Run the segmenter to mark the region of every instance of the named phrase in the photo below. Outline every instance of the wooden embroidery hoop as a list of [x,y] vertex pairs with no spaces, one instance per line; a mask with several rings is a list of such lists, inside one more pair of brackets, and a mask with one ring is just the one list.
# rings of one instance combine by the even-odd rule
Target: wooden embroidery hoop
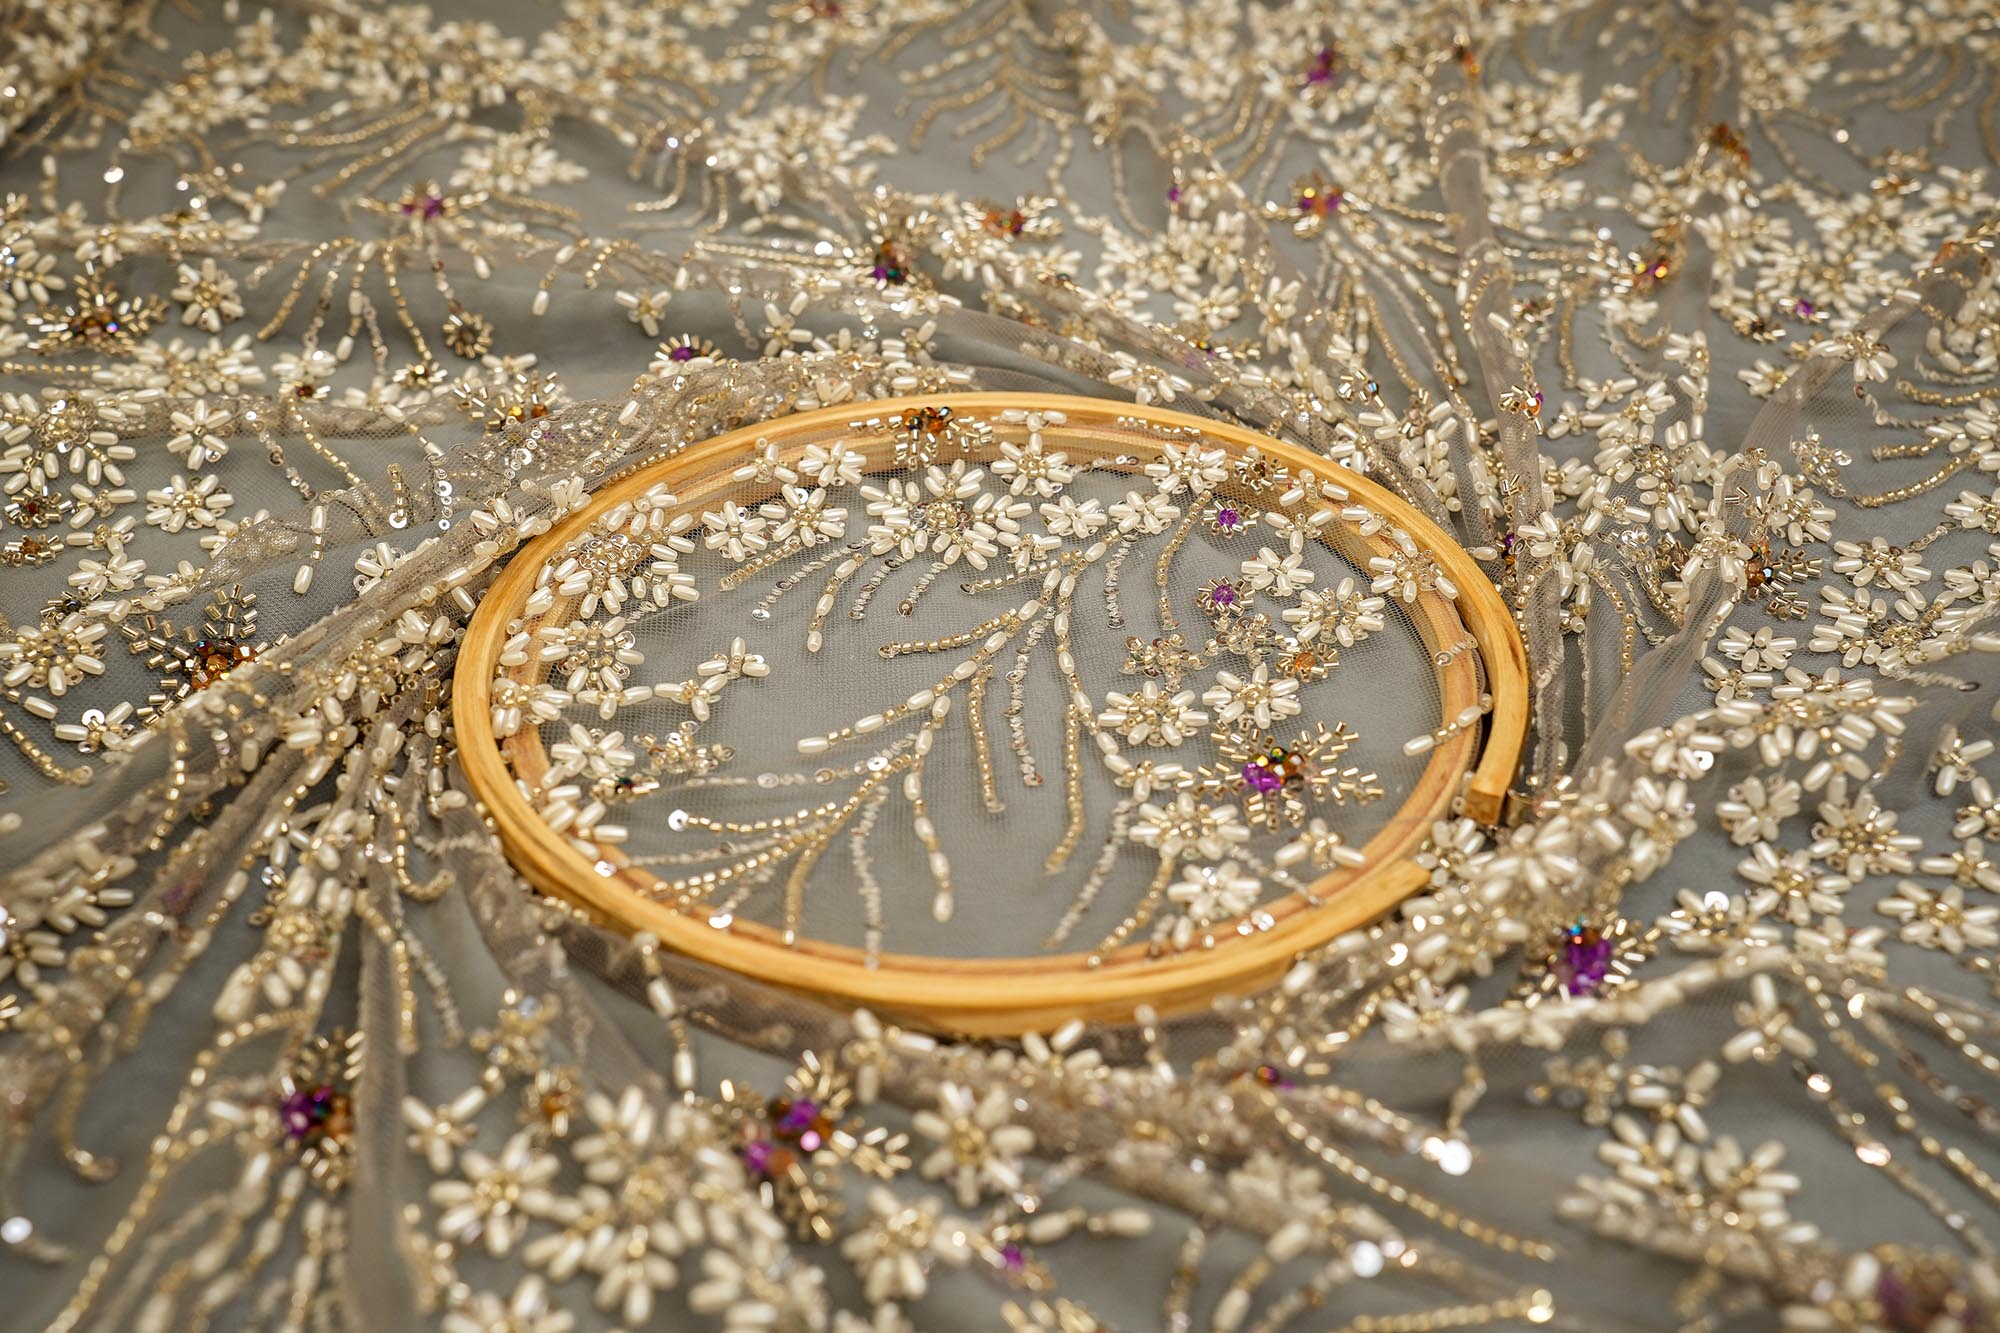
[[[850,404],[767,421],[719,435],[608,482],[589,501],[514,554],[470,620],[455,670],[453,716],[461,763],[516,868],[536,887],[627,933],[650,931],[667,948],[751,978],[936,1031],[991,1037],[1050,1030],[1070,1020],[1125,1022],[1142,1006],[1164,1015],[1197,1009],[1224,993],[1244,994],[1276,981],[1299,955],[1378,917],[1426,884],[1429,873],[1413,859],[1435,821],[1458,811],[1484,823],[1496,822],[1525,744],[1530,706],[1525,652],[1507,605],[1469,553],[1407,502],[1380,486],[1296,445],[1234,425],[1148,406],[1064,395],[989,392],[924,396]],[[1144,943],[1127,943],[1090,965],[1084,952],[1005,958],[958,958],[882,952],[870,964],[861,949],[803,937],[787,945],[776,928],[745,920],[714,927],[703,913],[658,900],[661,880],[608,847],[594,861],[537,816],[515,779],[533,781],[549,766],[537,727],[498,741],[492,724],[491,693],[502,647],[513,632],[570,610],[570,598],[528,623],[519,618],[541,567],[608,510],[664,483],[682,508],[696,511],[722,487],[743,488],[719,462],[750,457],[759,439],[776,443],[789,457],[853,423],[935,406],[987,418],[1009,410],[1064,413],[1067,424],[1043,433],[1074,461],[1115,456],[1121,421],[1130,444],[1159,444],[1136,433],[1148,428],[1193,429],[1238,455],[1252,448],[1291,470],[1310,469],[1402,529],[1430,554],[1458,591],[1455,605],[1432,591],[1403,606],[1433,655],[1470,633],[1480,659],[1459,652],[1437,668],[1443,718],[1454,718],[1484,690],[1493,702],[1483,726],[1466,727],[1437,745],[1403,807],[1364,848],[1365,866],[1334,869],[1313,882],[1316,904],[1297,892],[1261,905],[1271,926],[1241,934],[1218,925],[1216,947],[1149,957]],[[1358,564],[1390,547],[1336,521],[1324,538]],[[848,439],[876,468],[891,465],[895,442],[878,430],[856,429]],[[684,491],[676,477],[704,479]]]

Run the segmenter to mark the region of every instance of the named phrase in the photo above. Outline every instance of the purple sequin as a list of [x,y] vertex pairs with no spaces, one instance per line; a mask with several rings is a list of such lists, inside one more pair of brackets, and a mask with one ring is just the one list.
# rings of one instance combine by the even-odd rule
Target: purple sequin
[[1590,995],[1603,983],[1609,973],[1616,948],[1610,939],[1595,931],[1569,931],[1565,942],[1563,967],[1566,991],[1573,996]]
[[307,1138],[323,1124],[331,1109],[333,1094],[329,1087],[296,1090],[285,1098],[280,1109],[282,1125],[286,1133],[295,1140]]

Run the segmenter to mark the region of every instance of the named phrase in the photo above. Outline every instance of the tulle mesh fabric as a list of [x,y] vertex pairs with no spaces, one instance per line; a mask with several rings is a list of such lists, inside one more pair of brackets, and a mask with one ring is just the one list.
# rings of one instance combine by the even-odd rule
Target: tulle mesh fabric
[[[148,563],[129,587],[92,582],[90,523],[64,558],[5,570],[9,633],[75,613],[106,624],[105,666],[55,701],[61,721],[133,704],[133,744],[79,754],[9,686],[8,713],[68,778],[4,746],[10,1005],[0,1009],[0,1255],[23,1327],[498,1327],[510,1299],[594,1327],[735,1317],[742,1327],[1452,1327],[1992,1327],[2000,1306],[1992,1259],[1993,946],[1976,744],[1992,736],[1994,245],[1992,20],[1975,6],[1516,7],[1472,13],[1108,5],[1104,12],[708,6],[677,17],[598,3],[476,16],[321,4],[256,19],[93,4],[9,18],[9,254],[59,253],[67,289],[10,288],[8,387],[40,406],[100,394],[136,492],[215,475],[235,498],[208,540],[135,517],[118,550]],[[1534,730],[1507,825],[1435,830],[1432,888],[1384,922],[1341,938],[1273,989],[1170,1024],[1099,1025],[1048,1044],[940,1042],[618,937],[528,889],[471,801],[452,755],[448,684],[465,615],[517,545],[607,482],[728,430],[824,405],[951,388],[1126,396],[1269,431],[1379,479],[1472,549],[1514,606],[1531,668]],[[955,572],[906,623],[885,584],[866,621],[836,623],[826,662],[788,682],[814,583],[747,617],[782,569],[643,625],[649,656],[683,669],[740,634],[779,668],[758,701],[708,736],[750,757],[904,689],[875,649],[958,613]],[[969,958],[1033,951],[1055,906],[1037,866],[1060,819],[1059,785],[1005,791],[1006,819],[979,819],[969,767],[946,776],[968,869],[953,922],[932,921],[910,832],[885,819],[875,873],[898,894],[900,947]],[[28,347],[31,311],[77,298],[86,264],[163,299],[206,256],[241,275],[260,378],[225,385],[89,341]],[[808,1052],[868,1092],[855,1126],[911,1134],[911,1164],[878,1183],[842,1159],[832,1242],[802,1232],[745,1152]],[[349,283],[406,355],[375,258],[328,238],[388,235],[435,201],[474,219],[404,253],[398,278],[429,339],[471,292],[496,327],[471,393],[389,392]],[[1434,670],[1408,622],[1396,618],[1316,690],[1327,717],[1351,719],[1388,794],[1340,824],[1358,843],[1419,771],[1400,742],[1439,723]],[[987,1093],[1035,1137],[1020,1182],[962,1199],[919,1165],[942,1084]],[[520,1137],[578,1200],[599,1151],[666,1201],[540,1205],[448,1225],[457,1183]],[[873,1183],[914,1208],[934,1199],[974,1257],[940,1240],[885,1280],[841,1243],[868,1232]],[[180,699],[124,640],[150,616],[255,653]],[[1752,840],[1854,881],[1753,904]],[[857,944],[866,928],[850,872],[831,862],[810,901],[812,933]],[[1730,680],[1729,629],[1792,636],[1795,679]],[[630,1225],[674,1235],[676,1280],[632,1276],[578,1215],[624,1242]],[[1131,579],[1132,625],[1080,633],[1085,676],[1103,687],[1152,603],[1149,578]],[[1734,837],[1748,779],[1804,784],[1779,836]],[[228,409],[227,456],[194,470],[167,447],[194,403]],[[1922,846],[1847,854],[1837,832],[1871,799]],[[435,187],[496,134],[590,173],[487,161],[482,180]],[[411,1116],[485,1090],[438,1169]],[[690,357],[671,358],[609,294],[658,292]],[[1865,581],[1836,543],[1878,538],[1930,571]],[[1909,882],[1960,895],[1952,936],[1911,930]],[[282,1120],[322,1080],[348,1098],[340,1135]],[[620,1098],[677,1120],[677,1139],[636,1146]],[[874,277],[891,235],[909,234],[916,288]],[[645,810],[684,799],[667,789],[633,810],[637,853],[671,847]],[[687,25],[672,67],[631,64],[666,23]],[[255,597],[255,632],[209,635],[203,618]],[[1028,724],[1046,772],[1062,749],[1046,700]],[[314,866],[311,938],[279,901]],[[262,97],[333,138],[288,145]],[[1847,632],[1823,592],[1884,602]],[[1011,249],[1045,212],[1066,226],[1030,258]],[[1242,311],[1211,326],[1176,305],[1197,292]],[[1603,525],[1556,535],[1593,482]],[[310,1061],[359,1033],[352,1079]],[[325,374],[277,358],[336,346]],[[1020,1228],[1073,1207],[1074,1235]]]

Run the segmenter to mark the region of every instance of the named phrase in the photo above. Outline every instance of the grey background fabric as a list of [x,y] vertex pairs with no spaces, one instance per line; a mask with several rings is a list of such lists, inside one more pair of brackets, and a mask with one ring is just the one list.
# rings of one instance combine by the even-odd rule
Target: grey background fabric
[[[1526,1093],[1542,1074],[1543,1052],[1488,1063],[1489,1090],[1470,1127],[1475,1167],[1449,1194],[1458,1206],[1487,1221],[1556,1239],[1564,1327],[1660,1330],[1681,1326],[1671,1298],[1686,1271],[1555,1222],[1554,1202],[1592,1162],[1602,1130],[1584,1129],[1568,1111],[1529,1106]],[[1714,1127],[1750,1143],[1782,1139],[1788,1168],[1804,1179],[1792,1212],[1817,1222],[1834,1242],[1859,1247],[1883,1240],[1934,1243],[1947,1239],[1917,1205],[1864,1168],[1783,1069],[1746,1065],[1729,1070],[1731,1096],[1713,1112]],[[565,290],[539,318],[526,314],[539,272],[503,270],[479,292],[484,308],[502,321],[509,350],[533,349],[543,370],[556,370],[573,400],[620,399],[644,369],[656,346],[624,320],[606,291]],[[79,1138],[97,1152],[137,1160],[204,1029],[157,1020],[123,1072],[89,1100],[79,1124]],[[1145,1240],[1068,1245],[1052,1262],[1101,1315],[1125,1328],[1154,1328],[1183,1230],[1164,1224]],[[922,148],[887,158],[883,175],[902,187],[980,197],[1025,194],[1039,187],[1043,163],[1005,151],[974,167],[963,137],[934,130]],[[92,1244],[135,1184],[129,1171],[111,1183],[82,1190],[45,1152],[29,1156],[14,1205],[33,1212],[40,1232]],[[1427,1118],[1443,1114],[1459,1071],[1448,1057],[1422,1058],[1370,1041],[1342,1060],[1339,1078],[1390,1104]],[[1336,711],[1364,712],[1386,741],[1375,759],[1385,773],[1400,762],[1392,746],[1433,704],[1424,690],[1376,662],[1389,660],[1391,643],[1377,642],[1326,688],[1338,690]],[[1016,881],[997,843],[979,893],[961,893],[961,917],[949,930],[917,933],[919,943],[983,953],[1015,950]],[[1740,851],[1707,830],[1679,850],[1668,867],[1626,896],[1625,914],[1645,920],[1670,910],[1675,892],[1735,884]],[[1664,1065],[1704,1059],[1730,1029],[1734,991],[1633,1034],[1633,1061]],[[625,157],[599,138],[582,134],[563,138],[563,150],[590,170],[588,181],[564,189],[565,200],[596,217],[613,219],[654,192],[625,178]],[[459,987],[464,1011],[481,1012],[477,989],[501,984],[475,933],[446,906],[425,927]],[[41,1269],[4,1255],[11,1309],[0,1325],[36,1328],[67,1299],[78,1273],[74,1266]],[[1754,353],[1714,336],[1717,361],[1706,435],[1722,450],[1751,434],[1758,407],[1735,383],[1736,360]],[[252,443],[239,441],[219,473],[238,498],[237,517],[264,506],[282,517],[295,500]],[[50,793],[10,747],[0,747],[0,770],[16,787],[9,800],[26,821],[14,844],[34,843],[38,812],[87,808],[93,793]],[[1950,844],[1951,802],[1931,799],[1908,763],[1885,791],[1896,796],[1904,827],[1936,847]],[[301,608],[287,596],[292,565],[280,559],[258,573],[268,634],[298,630],[338,604],[332,597]],[[674,306],[664,332],[710,338],[735,355],[753,353],[721,307],[696,298]],[[894,116],[898,90],[894,69],[862,67],[849,75],[870,100],[860,128],[903,136],[910,118]],[[709,1072],[774,1087],[785,1065],[739,1046],[704,1037],[700,1042]],[[0,609],[20,624],[60,589],[65,564],[38,571],[9,571]],[[225,29],[210,15],[164,13],[158,23],[172,57],[225,44]],[[944,1285],[913,1317],[925,1329],[987,1327],[987,1303],[959,1300]],[[1964,994],[1970,978],[1944,957],[1902,950],[1895,961],[1903,981]],[[1867,531],[1905,541],[1930,527],[1934,511],[1915,505],[1867,512]],[[408,442],[382,438],[342,452],[373,482],[391,462],[416,463]],[[1065,177],[1077,211],[1112,215],[1109,172],[1079,169]],[[1805,415],[1866,439],[1871,430],[1836,382]],[[630,1022],[636,1049],[657,1059],[660,1028],[625,998],[592,980],[583,982]],[[119,648],[101,686],[107,697],[144,697],[148,673]],[[550,19],[545,6],[508,1],[482,9],[480,16],[529,35]],[[286,214],[289,236],[310,241],[351,225],[331,210],[293,209]],[[1581,743],[1614,680],[1570,694],[1570,733]],[[1871,878],[1849,896],[1848,921],[1867,924],[1895,876]],[[90,153],[59,153],[65,184],[84,198],[97,166]],[[1916,111],[1903,122],[1869,123],[1866,131],[1891,144],[1927,131],[1927,112]],[[1591,74],[1592,50],[1582,43],[1559,48],[1549,74]],[[18,155],[0,167],[7,189],[32,189],[39,167]],[[151,558],[179,559],[187,546],[141,532],[132,549]],[[133,172],[121,186],[129,207],[172,186]],[[1956,723],[1969,736],[1993,734],[1982,693]],[[438,1056],[438,1096],[461,1081],[466,1055]],[[1982,539],[1972,534],[1937,546],[1941,560],[1972,560]],[[1542,444],[1549,458],[1590,458],[1589,445],[1571,438]],[[880,634],[871,620],[847,645],[864,667]],[[1710,696],[1687,674],[1674,704],[1677,712],[1705,704]],[[1578,350],[1585,374],[1612,374],[1617,365],[1594,346]],[[204,971],[185,990],[194,1013],[223,976]],[[1219,1239],[1209,1263],[1225,1274],[1232,1249],[1254,1253],[1248,1241]],[[1908,738],[1912,753],[1929,744],[1946,711],[1922,714],[1927,730]],[[432,164],[406,163],[398,181],[449,170],[449,152]],[[1663,145],[1684,139],[1687,126],[1670,119],[1661,124],[1661,159],[1678,158]],[[432,437],[461,443],[477,434],[468,424],[439,423]],[[1497,1000],[1513,978],[1502,974],[1474,986],[1478,999]],[[1970,138],[1953,138],[1946,151],[1972,164],[1980,155]],[[1056,752],[1054,720],[1043,716],[1038,753]],[[802,617],[811,595],[805,586],[788,598],[786,616]],[[1726,1326],[1768,1327],[1769,1312],[1749,1312]],[[1022,815],[1039,819],[1055,808],[1048,789],[1041,810],[1024,801]],[[1990,1210],[1968,1194],[1966,1211],[1991,1226]],[[1002,347],[985,350],[987,366],[1021,357]],[[1091,267],[1090,240],[1073,232],[1085,274]],[[405,550],[418,532],[374,533]],[[657,240],[637,218],[608,223]],[[1527,1261],[1495,1261],[1526,1276],[1543,1271]],[[771,89],[771,98],[806,100],[805,88]],[[344,562],[333,558],[324,567],[324,594]],[[145,467],[164,475],[162,451],[154,447]],[[1906,329],[1891,344],[1903,351],[1920,334]],[[1631,186],[1621,174],[1602,185],[1614,194]],[[1762,618],[1745,608],[1737,622],[1754,629]],[[1945,1190],[1954,1182],[1934,1171],[1925,1177]],[[1222,1284],[1214,1282],[1199,1299],[1213,1302]],[[913,681],[930,668],[921,662],[906,672]],[[1190,1045],[1214,1035],[1196,1026]],[[1810,626],[1788,625],[1803,643]],[[1300,1327],[1337,1326],[1308,1317]],[[795,633],[782,616],[770,628]],[[218,952],[208,971],[231,961]]]

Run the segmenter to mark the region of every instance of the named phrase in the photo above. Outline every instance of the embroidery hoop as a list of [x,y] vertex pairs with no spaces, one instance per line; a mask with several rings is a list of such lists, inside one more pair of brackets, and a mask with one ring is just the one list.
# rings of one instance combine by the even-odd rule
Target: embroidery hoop
[[[1249,992],[1275,982],[1299,955],[1387,912],[1427,883],[1428,871],[1414,860],[1434,821],[1458,811],[1483,823],[1497,822],[1525,742],[1531,708],[1525,652],[1507,604],[1470,554],[1420,512],[1384,487],[1293,444],[1231,424],[1148,406],[1055,394],[984,392],[874,400],[811,411],[731,430],[616,478],[510,558],[472,616],[454,673],[453,716],[462,767],[518,871],[536,888],[625,933],[651,932],[665,947],[740,975],[936,1031],[995,1037],[1049,1030],[1074,1019],[1122,1023],[1143,1007],[1163,1016],[1200,1008],[1222,994]],[[1334,868],[1312,882],[1314,901],[1298,891],[1259,905],[1272,925],[1243,934],[1217,927],[1215,947],[1154,957],[1143,942],[1130,941],[1090,962],[1092,951],[970,959],[880,951],[871,964],[860,948],[803,937],[787,944],[777,928],[748,920],[715,927],[704,914],[658,899],[661,879],[608,846],[595,862],[536,815],[515,779],[533,781],[549,766],[538,727],[528,726],[502,742],[492,726],[491,697],[502,648],[512,633],[569,611],[574,598],[524,622],[521,615],[540,569],[609,509],[663,484],[676,496],[676,509],[697,511],[726,487],[749,488],[716,464],[750,456],[759,439],[779,444],[789,457],[854,422],[938,406],[990,416],[1010,409],[1066,414],[1061,447],[1074,460],[1117,457],[1117,427],[1195,430],[1237,456],[1252,448],[1293,470],[1309,468],[1400,528],[1432,557],[1459,592],[1454,602],[1431,590],[1403,607],[1433,656],[1444,720],[1454,718],[1484,691],[1492,700],[1486,718],[1434,745],[1412,792],[1385,827],[1363,847],[1366,865]],[[1357,564],[1390,550],[1389,541],[1336,521],[1321,538]],[[848,437],[876,469],[895,464],[895,441],[857,430]],[[1439,666],[1435,655],[1469,633],[1477,656],[1461,651]],[[546,673],[531,663],[519,679]],[[674,480],[704,478],[683,491]],[[1111,442],[1081,438],[1094,429]]]

